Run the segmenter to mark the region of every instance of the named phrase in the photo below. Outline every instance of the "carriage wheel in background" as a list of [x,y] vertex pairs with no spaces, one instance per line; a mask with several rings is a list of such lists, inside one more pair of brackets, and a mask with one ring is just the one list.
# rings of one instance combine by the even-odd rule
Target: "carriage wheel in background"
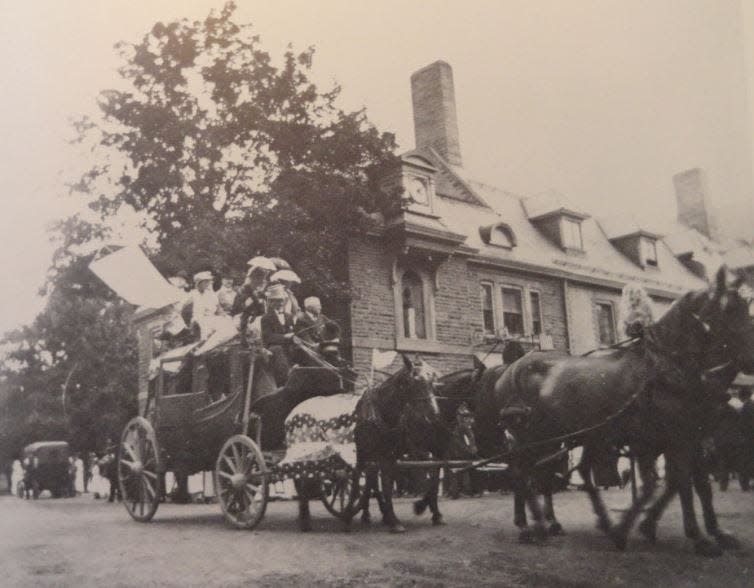
[[268,471],[262,454],[256,443],[250,438],[244,435],[235,435],[226,441],[219,454],[214,472],[215,492],[227,520],[237,528],[252,529],[261,521],[265,513],[268,497]]
[[349,519],[360,512],[360,498],[366,485],[364,473],[357,469],[351,470],[340,470],[334,479],[326,479],[321,482],[321,500],[327,510],[334,516],[340,519]]
[[144,417],[134,417],[126,426],[123,433],[117,457],[118,481],[124,505],[133,519],[140,522],[147,522],[153,517],[158,507],[160,495],[159,488],[159,453],[155,433],[151,424]]

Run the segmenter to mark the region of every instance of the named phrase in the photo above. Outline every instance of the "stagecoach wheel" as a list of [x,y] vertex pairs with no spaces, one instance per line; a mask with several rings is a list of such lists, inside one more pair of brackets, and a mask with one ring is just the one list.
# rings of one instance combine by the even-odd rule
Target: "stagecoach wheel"
[[360,498],[366,485],[364,473],[354,468],[354,470],[339,470],[333,479],[324,479],[321,484],[321,500],[327,510],[334,516],[341,519],[349,519],[360,512]]
[[140,522],[147,522],[153,517],[159,505],[160,494],[159,489],[159,452],[154,430],[150,423],[143,417],[134,417],[127,425],[123,433],[117,457],[118,480],[123,502],[128,512],[133,519]]
[[219,454],[215,470],[215,491],[226,519],[237,528],[252,529],[261,521],[265,513],[268,497],[268,471],[263,456],[256,443],[246,435],[235,435],[226,441]]

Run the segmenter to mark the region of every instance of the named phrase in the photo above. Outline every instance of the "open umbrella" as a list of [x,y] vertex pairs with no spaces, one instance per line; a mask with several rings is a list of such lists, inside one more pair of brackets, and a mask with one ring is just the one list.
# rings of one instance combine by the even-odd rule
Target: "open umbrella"
[[301,283],[301,279],[299,277],[296,273],[289,269],[284,269],[276,272],[271,275],[270,280],[272,282],[287,282],[299,284]]
[[285,260],[279,257],[272,257],[270,259],[275,266],[277,270],[291,270],[290,264]]
[[278,269],[271,259],[263,256],[256,256],[250,260],[249,259],[248,265],[252,268],[260,268],[265,270],[274,272]]

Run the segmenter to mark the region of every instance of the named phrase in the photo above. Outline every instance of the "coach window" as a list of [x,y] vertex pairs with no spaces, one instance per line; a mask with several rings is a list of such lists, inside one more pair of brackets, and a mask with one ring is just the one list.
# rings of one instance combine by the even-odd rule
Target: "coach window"
[[489,283],[482,283],[480,292],[481,298],[482,317],[484,333],[487,335],[495,335],[495,323],[493,301],[493,286]]
[[509,336],[523,336],[524,332],[524,316],[523,309],[522,292],[519,288],[507,287],[501,287],[503,307],[503,322]]
[[616,333],[613,306],[608,303],[597,303],[597,313],[599,337],[599,343],[602,345],[607,346],[615,344],[616,340]]
[[427,315],[425,307],[425,300],[424,285],[422,279],[416,272],[409,270],[404,273],[401,282],[402,303],[403,335],[406,338],[417,339],[427,339]]

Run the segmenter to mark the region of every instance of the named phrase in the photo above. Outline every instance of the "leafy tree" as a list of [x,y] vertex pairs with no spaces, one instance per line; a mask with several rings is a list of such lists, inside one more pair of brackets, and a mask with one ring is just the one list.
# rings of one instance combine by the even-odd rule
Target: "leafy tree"
[[363,111],[345,112],[336,106],[339,86],[322,92],[310,79],[314,49],[296,53],[289,46],[279,66],[263,48],[250,26],[233,21],[235,6],[232,2],[200,22],[157,23],[138,43],[118,45],[125,63],[119,71],[130,90],[109,90],[101,94],[102,123],[80,122],[81,141],[93,140],[108,164],[92,168],[74,188],[93,198],[91,205],[106,218],[127,207],[146,214],[147,224],[159,241],[158,264],[164,271],[211,269],[222,272],[243,270],[246,261],[257,252],[285,255],[323,295],[343,289],[342,254],[348,233],[364,229],[372,212],[389,213],[398,203],[397,195],[381,193],[375,180],[383,166],[393,164],[394,136],[377,132]]
[[212,270],[240,275],[250,257],[258,253],[283,256],[293,264],[306,284],[301,295],[316,294],[335,302],[346,289],[343,256],[349,236],[368,227],[376,213],[389,216],[400,204],[399,194],[381,192],[377,181],[387,166],[395,165],[393,135],[378,132],[362,111],[346,112],[338,107],[339,86],[322,91],[311,80],[314,49],[296,52],[290,46],[278,64],[263,48],[249,25],[234,22],[235,6],[232,2],[202,21],[158,23],[137,43],[117,45],[124,62],[119,72],[128,89],[103,91],[100,96],[101,119],[80,119],[77,140],[91,145],[97,163],[70,187],[99,217],[99,223],[88,222],[78,215],[61,221],[52,231],[58,245],[44,290],[49,303],[34,323],[6,336],[3,342],[12,348],[0,370],[0,390],[4,391],[0,445],[17,451],[30,440],[67,436],[79,450],[100,447],[135,412],[136,350],[130,323],[131,307],[116,298],[87,268],[92,257],[81,254],[81,244],[103,241],[123,211],[137,212],[151,237],[153,260],[163,272]]
[[74,217],[58,223],[56,230],[59,243],[44,291],[48,296],[46,307],[32,323],[5,335],[2,342],[7,351],[0,372],[0,385],[5,392],[0,416],[0,461],[16,455],[24,445],[37,440],[65,439],[71,441],[74,450],[103,449],[108,437],[116,436],[136,410],[136,342],[130,326],[131,306],[117,298],[87,268],[91,257],[72,254],[73,246],[104,235],[104,229]]

